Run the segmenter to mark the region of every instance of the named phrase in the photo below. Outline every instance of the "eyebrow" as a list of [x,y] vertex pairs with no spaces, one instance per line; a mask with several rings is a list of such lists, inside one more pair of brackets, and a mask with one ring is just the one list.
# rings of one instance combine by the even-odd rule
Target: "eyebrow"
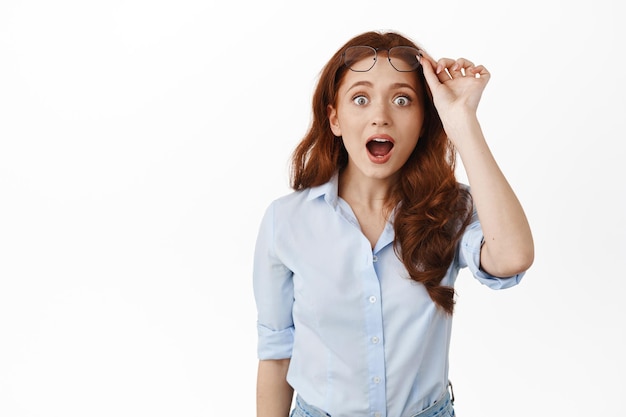
[[[348,88],[347,88],[346,92],[349,92],[356,87],[362,86],[369,87],[373,87],[373,84],[369,81],[357,81]],[[390,86],[392,90],[393,89],[403,88],[407,88],[418,94],[417,90],[411,85],[407,83],[395,83]]]

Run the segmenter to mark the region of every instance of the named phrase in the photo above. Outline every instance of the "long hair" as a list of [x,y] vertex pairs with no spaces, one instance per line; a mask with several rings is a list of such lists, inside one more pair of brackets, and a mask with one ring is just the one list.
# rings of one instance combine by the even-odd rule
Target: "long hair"
[[[385,206],[388,214],[395,209],[393,223],[395,233],[394,250],[405,266],[411,279],[422,284],[435,304],[449,314],[454,311],[454,288],[440,284],[455,255],[456,246],[471,218],[472,204],[470,193],[457,182],[455,175],[456,151],[444,131],[442,123],[434,106],[421,66],[415,73],[423,92],[424,117],[423,132],[414,150],[401,170],[398,182],[393,185],[386,199]],[[371,32],[361,34],[351,39],[337,51],[322,70],[312,100],[312,119],[308,132],[292,153],[290,186],[296,191],[326,183],[338,171],[342,170],[348,164],[348,155],[342,141],[336,139],[331,129],[327,111],[328,105],[335,105],[338,88],[348,68],[342,62],[342,52],[350,46],[365,45],[380,49],[387,49],[397,46],[411,46],[424,50],[410,40],[397,32]]]

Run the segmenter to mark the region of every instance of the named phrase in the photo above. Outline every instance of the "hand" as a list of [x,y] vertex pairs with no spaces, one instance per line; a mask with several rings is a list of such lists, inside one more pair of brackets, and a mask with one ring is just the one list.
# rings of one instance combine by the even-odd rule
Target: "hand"
[[425,53],[421,60],[424,71],[424,75],[432,93],[434,103],[445,126],[447,119],[457,117],[468,112],[475,114],[483,91],[491,75],[483,65],[476,66],[470,61],[464,58],[455,59],[445,58],[435,61]]

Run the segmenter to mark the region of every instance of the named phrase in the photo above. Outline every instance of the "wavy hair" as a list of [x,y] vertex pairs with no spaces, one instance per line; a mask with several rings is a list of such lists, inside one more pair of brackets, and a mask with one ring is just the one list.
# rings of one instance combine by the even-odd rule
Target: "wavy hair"
[[[395,233],[394,250],[406,268],[411,279],[422,284],[435,304],[449,314],[454,313],[454,287],[441,285],[441,281],[454,258],[457,244],[472,216],[472,203],[469,191],[457,182],[455,175],[456,151],[444,131],[442,123],[434,106],[421,66],[415,73],[423,92],[424,117],[423,132],[407,162],[401,169],[398,182],[393,185],[386,199],[385,205],[387,216],[395,209],[393,223]],[[342,141],[336,139],[331,129],[327,111],[328,105],[335,105],[338,88],[348,68],[343,65],[342,52],[350,46],[365,45],[380,49],[387,49],[397,46],[411,46],[424,50],[411,40],[396,32],[380,32],[370,31],[352,38],[337,51],[322,70],[312,100],[312,120],[307,133],[292,153],[290,186],[296,191],[326,183],[337,172],[345,168],[348,162],[348,155]]]

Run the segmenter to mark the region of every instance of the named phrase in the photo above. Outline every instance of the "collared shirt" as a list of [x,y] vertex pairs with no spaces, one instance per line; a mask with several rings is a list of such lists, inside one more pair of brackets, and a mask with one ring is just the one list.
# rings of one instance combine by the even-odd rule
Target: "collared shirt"
[[[423,285],[411,280],[393,248],[394,233],[392,221],[388,222],[373,250],[369,241],[361,231],[356,217],[348,204],[338,196],[338,178],[336,174],[329,183],[283,196],[270,204],[262,220],[256,244],[254,259],[253,285],[258,314],[258,356],[260,360],[291,358],[287,378],[288,382],[306,402],[325,411],[333,417],[402,417],[414,414],[431,405],[446,389],[448,382],[448,360],[452,319],[433,303]],[[454,259],[442,281],[443,285],[453,286],[460,269],[467,267],[478,281],[495,290],[517,285],[524,274],[506,278],[493,277],[480,269],[480,248],[484,237],[475,212],[474,217],[459,243]]]

